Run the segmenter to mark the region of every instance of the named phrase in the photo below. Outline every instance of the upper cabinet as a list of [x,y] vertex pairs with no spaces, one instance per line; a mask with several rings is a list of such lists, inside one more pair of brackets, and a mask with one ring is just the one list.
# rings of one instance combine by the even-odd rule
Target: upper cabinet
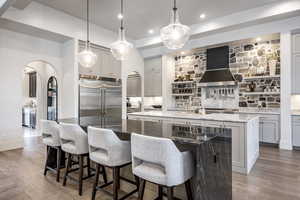
[[293,44],[292,65],[292,94],[300,94],[300,86],[299,88],[300,82],[300,78],[299,80],[300,72],[300,34],[297,34],[293,36]]
[[[95,75],[103,77],[120,78],[121,78],[121,62],[116,60],[112,55],[110,51],[107,49],[100,47],[91,46],[92,50],[98,57],[97,62],[93,67],[89,68],[85,68],[79,65],[79,72],[80,74],[89,75]],[[80,45],[79,50],[80,51],[85,47]]]
[[293,53],[299,53],[300,55],[300,34],[297,34],[293,35]]
[[151,97],[162,96],[162,57],[156,57],[152,58],[146,59],[144,61],[144,96],[147,97]]

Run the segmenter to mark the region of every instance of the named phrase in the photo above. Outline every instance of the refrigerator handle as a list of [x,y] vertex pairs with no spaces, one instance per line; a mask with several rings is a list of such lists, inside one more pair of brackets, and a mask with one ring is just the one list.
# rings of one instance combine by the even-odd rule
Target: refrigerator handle
[[103,112],[105,116],[106,113],[106,89],[103,89]]

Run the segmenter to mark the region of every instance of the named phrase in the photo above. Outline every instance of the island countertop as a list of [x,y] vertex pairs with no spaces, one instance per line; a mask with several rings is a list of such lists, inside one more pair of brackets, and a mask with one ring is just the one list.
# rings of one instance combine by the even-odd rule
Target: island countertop
[[185,112],[175,111],[149,111],[145,112],[140,112],[128,113],[128,116],[132,116],[136,117],[140,116],[143,117],[147,117],[168,118],[184,119],[193,120],[206,120],[213,121],[230,122],[247,123],[252,120],[255,119],[259,118],[259,114],[258,116],[251,114],[252,115],[246,114],[225,114],[221,113],[205,114],[201,114]]
[[[80,119],[74,118],[57,120],[60,123],[71,123],[80,125],[85,131],[90,126],[109,129],[113,130],[121,140],[130,140],[130,134],[134,132],[134,133],[158,137],[168,138],[173,141],[180,151],[190,151],[194,157],[195,163],[195,172],[192,179],[193,199],[198,200],[232,200],[232,130],[224,127],[220,128],[205,126],[189,125],[173,123],[163,121],[157,122],[149,121],[141,119],[139,120],[128,120],[94,117],[81,117]],[[185,194],[180,192],[182,189],[176,193],[181,199],[185,197]]]

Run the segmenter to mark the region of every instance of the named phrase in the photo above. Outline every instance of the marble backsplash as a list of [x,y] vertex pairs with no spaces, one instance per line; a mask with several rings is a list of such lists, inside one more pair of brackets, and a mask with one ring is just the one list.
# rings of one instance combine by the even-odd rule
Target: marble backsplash
[[[258,108],[280,108],[280,38],[272,38],[274,39],[257,42],[254,40],[249,40],[233,42],[228,44],[230,49],[229,51],[230,61],[229,67],[232,73],[239,82],[237,88],[239,96],[237,105],[241,107]],[[185,80],[192,80],[198,83],[206,69],[206,48],[196,50],[192,55],[175,56],[175,78],[180,81]],[[193,104],[194,99],[198,100],[200,99],[193,96],[181,98],[183,97],[175,97],[175,106],[180,107],[189,104]],[[201,105],[201,102],[196,104]],[[195,92],[195,96],[198,96]]]

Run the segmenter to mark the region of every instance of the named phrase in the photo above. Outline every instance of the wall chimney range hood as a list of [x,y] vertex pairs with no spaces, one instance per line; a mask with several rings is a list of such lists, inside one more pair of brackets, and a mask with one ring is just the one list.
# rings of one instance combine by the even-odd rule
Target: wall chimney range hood
[[228,86],[232,85],[232,86],[236,85],[236,81],[231,72],[229,68],[229,46],[222,46],[224,47],[220,47],[209,49],[207,51],[207,65],[206,70],[202,78],[198,84],[198,85],[203,87],[216,86]]

